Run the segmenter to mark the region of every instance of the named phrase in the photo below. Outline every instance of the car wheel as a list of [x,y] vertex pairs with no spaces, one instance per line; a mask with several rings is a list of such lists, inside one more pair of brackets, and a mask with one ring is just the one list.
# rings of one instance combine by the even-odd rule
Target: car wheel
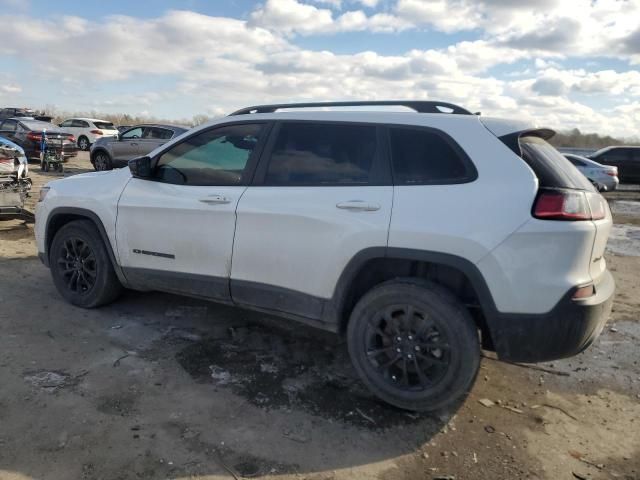
[[104,171],[113,169],[111,160],[107,153],[100,152],[95,155],[94,160],[94,167],[96,171]]
[[48,162],[45,161],[43,166],[43,170],[46,172],[50,171],[49,170],[49,166],[50,167]]
[[49,254],[49,263],[54,283],[58,291],[66,300],[75,305],[86,308],[91,308],[106,304],[115,300],[122,291],[122,287],[116,275],[105,245],[94,225],[89,220],[77,220],[64,225],[56,234],[52,242]]
[[63,163],[61,162],[57,164],[57,168],[56,168],[59,173],[63,173],[64,169]]
[[83,136],[82,136],[78,138],[77,144],[80,149],[80,150],[85,151],[89,149],[90,145],[90,143],[87,137]]
[[433,283],[416,279],[397,279],[374,287],[358,301],[350,317],[347,334],[349,352],[355,368],[364,382],[372,392],[383,400],[400,408],[417,411],[431,411],[439,409],[464,397],[472,386],[478,371],[480,358],[479,335],[475,324],[466,308],[446,289]]

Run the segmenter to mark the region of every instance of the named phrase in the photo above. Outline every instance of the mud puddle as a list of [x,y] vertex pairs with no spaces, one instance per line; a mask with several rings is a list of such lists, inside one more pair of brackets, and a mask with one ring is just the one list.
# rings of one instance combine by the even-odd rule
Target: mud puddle
[[226,338],[210,338],[190,343],[176,354],[177,361],[198,382],[211,382],[218,387],[227,388],[257,407],[268,409],[301,409],[311,414],[357,426],[375,429],[415,423],[419,417],[430,418],[426,415],[419,416],[384,404],[371,395],[361,383],[351,365],[346,348],[321,342],[313,338],[295,337],[290,333],[259,325],[251,325],[245,328],[234,329]]

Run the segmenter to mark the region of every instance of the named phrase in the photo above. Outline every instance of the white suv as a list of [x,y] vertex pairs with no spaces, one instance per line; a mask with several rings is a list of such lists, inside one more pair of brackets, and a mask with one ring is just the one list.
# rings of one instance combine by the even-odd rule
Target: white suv
[[90,146],[99,138],[118,137],[119,132],[115,126],[110,121],[88,118],[72,118],[64,121],[59,126],[76,137],[78,147],[82,150],[89,150]]
[[[123,289],[156,290],[198,297],[280,315],[345,335],[354,366],[373,393],[403,409],[434,410],[466,395],[478,372],[481,347],[496,351],[501,360],[535,362],[573,355],[585,349],[600,333],[613,305],[614,283],[603,256],[612,221],[607,202],[569,162],[545,141],[554,132],[514,122],[481,117],[449,103],[417,102],[348,102],[251,107],[183,134],[146,156],[129,161],[129,169],[90,173],[51,182],[43,189],[36,213],[36,235],[40,258],[49,266],[57,289],[70,303],[89,308],[112,302]],[[369,108],[313,111],[303,107],[364,106]],[[398,112],[373,107],[399,104],[414,110]]]

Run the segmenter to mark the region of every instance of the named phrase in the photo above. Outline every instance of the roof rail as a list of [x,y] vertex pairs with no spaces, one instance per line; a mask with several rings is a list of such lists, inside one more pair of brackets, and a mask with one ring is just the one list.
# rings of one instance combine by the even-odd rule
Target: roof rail
[[404,101],[357,101],[323,102],[299,103],[282,104],[260,105],[247,107],[236,111],[230,114],[231,116],[255,113],[272,113],[280,109],[293,108],[328,107],[372,106],[402,106],[410,108],[419,113],[448,113],[455,114],[472,115],[472,113],[461,107],[451,103],[435,101]]

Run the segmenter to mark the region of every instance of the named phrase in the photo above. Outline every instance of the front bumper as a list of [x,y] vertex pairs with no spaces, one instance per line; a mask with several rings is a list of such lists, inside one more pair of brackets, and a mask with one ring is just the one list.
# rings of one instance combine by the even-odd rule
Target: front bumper
[[611,312],[615,289],[615,282],[611,273],[607,270],[596,287],[596,294],[588,298],[577,300],[571,298],[572,292],[567,293],[550,312],[543,314],[497,314],[491,321],[491,336],[499,359],[515,362],[543,362],[573,356],[588,348],[600,334]]

